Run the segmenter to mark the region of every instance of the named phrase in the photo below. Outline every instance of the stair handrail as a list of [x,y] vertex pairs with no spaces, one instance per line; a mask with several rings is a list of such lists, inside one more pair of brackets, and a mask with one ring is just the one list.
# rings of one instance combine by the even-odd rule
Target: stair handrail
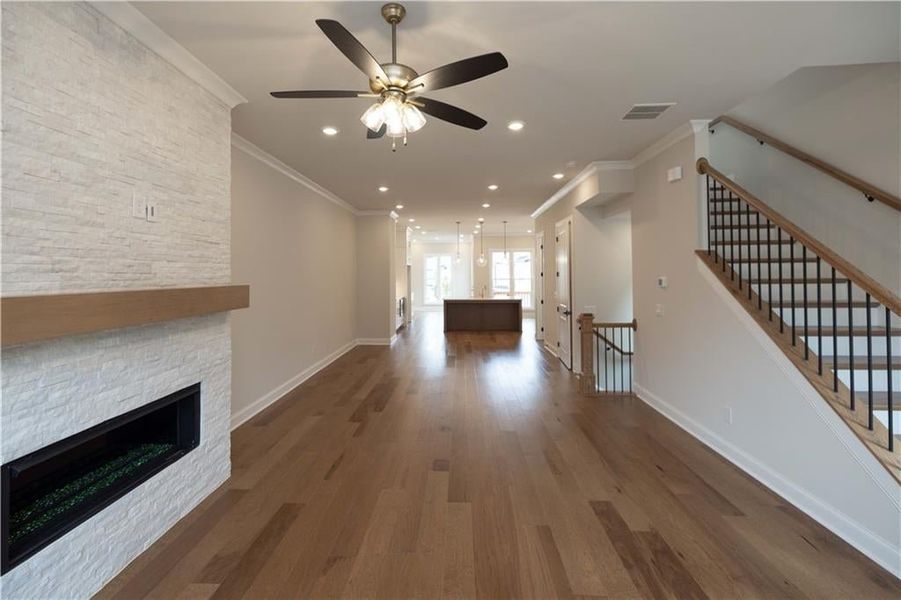
[[797,159],[843,183],[863,193],[867,200],[872,201],[876,200],[896,210],[901,211],[901,201],[898,197],[870,184],[851,174],[765,133],[725,114],[711,121],[708,125],[708,129],[712,130],[718,123],[724,123],[755,138],[759,143],[769,145]]
[[592,326],[595,335],[602,340],[613,350],[624,356],[630,356],[635,353],[632,351],[626,351],[618,346],[606,336],[599,332],[600,329],[616,328],[628,328],[633,330],[637,330],[637,320],[634,319],[630,322],[625,322],[593,323]]
[[730,179],[711,165],[706,157],[700,157],[696,164],[697,173],[711,177],[724,187],[753,207],[797,241],[811,249],[825,261],[842,273],[849,279],[894,313],[901,315],[901,298],[890,290],[856,267],[758,198],[752,193]]

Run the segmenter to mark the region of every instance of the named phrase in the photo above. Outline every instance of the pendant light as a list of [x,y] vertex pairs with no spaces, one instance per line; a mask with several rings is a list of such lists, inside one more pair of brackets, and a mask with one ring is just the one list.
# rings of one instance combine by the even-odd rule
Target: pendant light
[[457,244],[456,261],[457,265],[461,263],[461,247],[460,240],[462,236],[461,235],[460,227],[461,223],[460,221],[456,221],[457,229]]
[[506,237],[506,232],[507,220],[503,221],[503,239],[504,257],[506,260],[507,256]]
[[477,260],[478,267],[485,267],[487,264],[487,260],[484,251],[484,222],[482,222],[482,226],[480,229],[480,254]]

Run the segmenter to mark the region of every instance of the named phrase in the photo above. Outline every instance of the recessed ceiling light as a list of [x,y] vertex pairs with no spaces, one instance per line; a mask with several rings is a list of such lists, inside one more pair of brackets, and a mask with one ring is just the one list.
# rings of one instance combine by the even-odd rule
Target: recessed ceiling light
[[492,191],[496,191],[498,189],[498,185],[494,184],[492,184],[488,186],[488,189]]
[[485,222],[484,221],[485,219],[483,217],[479,217],[481,218],[478,218],[479,223]]
[[332,136],[336,135],[339,131],[338,129],[332,126],[327,126],[322,128],[322,133],[328,136]]
[[490,206],[490,204],[488,203],[483,203],[482,206],[484,208],[489,208]]
[[388,191],[389,189],[388,187],[384,186],[380,186],[379,188],[378,186],[378,191],[383,193]]
[[532,229],[528,229],[527,232],[528,233],[532,233],[533,231]]
[[481,228],[481,226],[482,225],[478,224],[475,226],[475,230],[476,228],[477,230]]
[[415,228],[416,229],[421,229],[421,226],[420,225],[416,225]]
[[408,222],[415,222],[415,219],[414,218],[410,218],[409,217]]
[[397,204],[395,208],[399,210],[400,210],[404,208],[404,205],[400,204]]
[[555,173],[553,176],[553,178],[558,180],[564,178],[564,173]]
[[509,122],[507,126],[509,130],[514,131],[521,131],[524,127],[524,122],[517,120]]
[[432,239],[437,240],[440,238],[438,236],[433,236],[435,237]]

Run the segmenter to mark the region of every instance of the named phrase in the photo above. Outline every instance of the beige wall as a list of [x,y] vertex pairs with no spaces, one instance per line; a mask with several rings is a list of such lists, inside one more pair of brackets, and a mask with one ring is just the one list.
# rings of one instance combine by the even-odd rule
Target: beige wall
[[333,353],[353,342],[355,335],[355,260],[356,250],[354,217],[349,211],[326,200],[305,187],[240,150],[232,148],[232,177],[231,264],[233,281],[251,284],[251,308],[232,313],[232,413],[236,414],[253,409],[255,403]]
[[[801,68],[757,97],[750,99],[728,113],[732,116],[836,166],[895,195],[901,194],[901,63],[894,63]],[[711,140],[711,163],[757,195],[768,204],[887,287],[901,294],[901,213],[878,202],[868,203],[861,193],[769,146],[760,146],[755,139],[727,126],[719,126]]]
[[631,239],[631,227],[628,201],[612,200],[618,210],[604,212],[607,207],[592,205],[603,193],[605,179],[615,180],[628,179],[631,186],[631,174],[621,177],[590,175],[536,219],[536,231],[544,231],[544,292],[543,321],[545,344],[555,350],[559,339],[556,306],[556,281],[555,234],[556,224],[568,217],[572,217],[571,253],[573,329],[573,369],[578,372],[581,362],[575,319],[579,313],[591,310],[595,315],[595,320],[614,321],[628,321],[632,320]]
[[395,270],[395,246],[396,223],[393,218],[383,215],[365,215],[356,217],[356,337],[366,342],[386,342],[395,334],[394,322],[396,289]]
[[[636,390],[640,397],[765,482],[851,542],[885,558],[898,555],[901,532],[896,503],[897,486],[814,391],[811,401],[802,392],[811,388],[790,363],[785,369],[767,349],[770,340],[761,341],[751,332],[760,330],[752,323],[746,328],[730,294],[718,294],[719,281],[708,282],[693,251],[697,246],[699,178],[690,171],[696,158],[693,138],[687,138],[636,169],[636,189],[632,197],[632,248],[635,312],[639,325],[636,337]],[[666,183],[666,169],[680,165],[687,176],[677,183]],[[668,289],[657,288],[656,277],[668,276]],[[662,318],[655,315],[658,303],[665,309]],[[726,417],[726,410],[732,410],[732,423]],[[895,489],[894,498],[884,490]],[[872,476],[861,466],[867,464]]]

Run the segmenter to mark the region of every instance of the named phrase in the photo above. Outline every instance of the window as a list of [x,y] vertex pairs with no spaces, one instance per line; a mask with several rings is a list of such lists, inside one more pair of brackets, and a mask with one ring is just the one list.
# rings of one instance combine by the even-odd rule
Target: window
[[506,253],[502,251],[491,251],[491,277],[492,297],[499,298],[521,298],[524,310],[533,308],[532,295],[532,250],[513,250]]
[[427,305],[441,304],[445,298],[451,297],[452,291],[452,271],[453,257],[449,254],[434,254],[424,256],[424,296],[423,303]]

